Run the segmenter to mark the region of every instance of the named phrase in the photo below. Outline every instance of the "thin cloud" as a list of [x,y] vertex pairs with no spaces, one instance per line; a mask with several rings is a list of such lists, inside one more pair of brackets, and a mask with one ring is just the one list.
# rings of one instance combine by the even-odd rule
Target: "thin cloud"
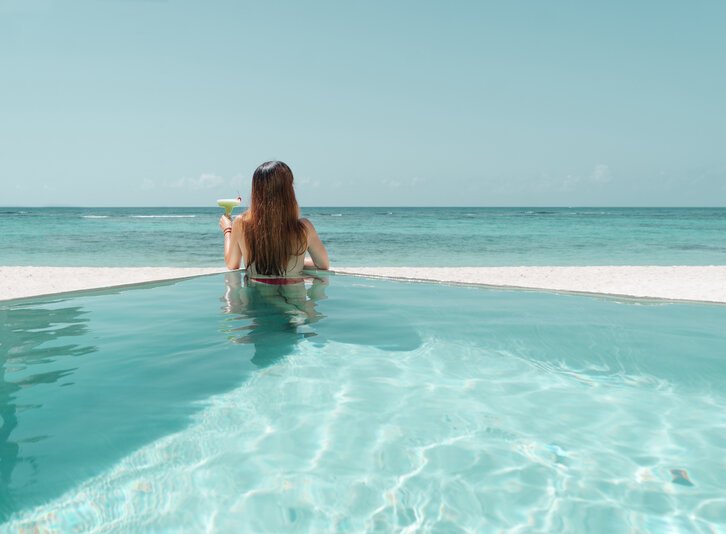
[[611,182],[612,176],[609,166],[601,163],[596,165],[588,175],[572,174],[567,175],[560,181],[560,188],[562,191],[569,192],[573,191],[583,186],[591,185],[602,185]]
[[156,188],[156,183],[152,180],[147,178],[142,181],[141,188],[143,190],[151,190]]
[[198,189],[211,189],[223,184],[225,180],[221,177],[210,173],[206,173],[201,175],[195,180],[190,180],[190,187]]
[[402,183],[398,180],[393,179],[389,180],[390,179],[385,179],[381,181],[381,183],[389,188],[393,189],[397,189],[401,187]]
[[599,183],[603,184],[611,181],[611,175],[609,166],[605,164],[598,164],[591,173],[589,178],[590,182],[595,183]]
[[226,180],[222,177],[211,173],[202,173],[199,177],[195,178],[188,177],[177,180],[170,183],[169,187],[176,189],[205,190],[208,190],[216,188],[224,184]]
[[420,184],[422,184],[427,180],[417,176],[415,176],[407,180],[405,179],[402,180],[398,179],[382,179],[380,183],[387,187],[393,189],[398,189],[402,187],[415,187]]
[[319,188],[321,184],[319,180],[313,180],[310,178],[305,176],[303,177],[295,179],[296,183],[301,186],[306,187]]
[[562,180],[561,187],[563,191],[571,191],[575,189],[577,185],[581,182],[581,177],[576,175],[568,175]]

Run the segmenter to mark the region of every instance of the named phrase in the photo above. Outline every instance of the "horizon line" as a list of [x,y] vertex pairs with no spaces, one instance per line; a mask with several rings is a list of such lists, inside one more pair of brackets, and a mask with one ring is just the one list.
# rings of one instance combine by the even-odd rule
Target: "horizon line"
[[[545,209],[679,209],[726,209],[726,205],[584,205],[450,205],[437,206],[427,205],[336,205],[308,205],[310,206],[299,206],[303,209],[333,208],[350,209],[501,209],[505,208],[518,209],[526,208]],[[36,206],[0,205],[0,209],[197,209],[204,208],[221,210],[220,206],[212,206],[206,205],[146,205],[142,206],[122,205],[46,205]]]

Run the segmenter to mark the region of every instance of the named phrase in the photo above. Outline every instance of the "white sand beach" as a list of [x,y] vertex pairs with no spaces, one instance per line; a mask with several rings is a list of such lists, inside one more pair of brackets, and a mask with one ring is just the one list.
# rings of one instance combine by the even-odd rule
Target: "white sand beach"
[[0,266],[0,301],[26,297],[100,288],[121,286],[146,282],[185,278],[193,276],[225,272],[226,268],[185,268],[163,267],[70,267]]
[[[633,297],[726,303],[726,266],[588,266],[566,267],[523,266],[519,267],[343,267],[333,269],[336,273],[409,280],[574,292],[628,296]],[[0,267],[0,300],[5,300],[89,289],[120,286],[145,282],[184,278],[199,275],[225,272],[225,268],[119,267]]]
[[369,268],[336,268],[336,272],[369,276],[412,280],[520,288],[626,296],[634,297],[726,303],[726,266],[523,266],[519,267],[469,267],[443,268],[433,267],[423,268],[401,267]]

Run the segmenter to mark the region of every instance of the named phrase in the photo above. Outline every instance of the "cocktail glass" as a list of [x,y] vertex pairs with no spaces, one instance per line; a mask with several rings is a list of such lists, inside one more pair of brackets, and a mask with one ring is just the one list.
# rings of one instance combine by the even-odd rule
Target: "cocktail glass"
[[225,215],[230,216],[233,209],[241,204],[241,199],[242,198],[238,197],[233,199],[221,199],[217,200],[217,205],[225,209]]

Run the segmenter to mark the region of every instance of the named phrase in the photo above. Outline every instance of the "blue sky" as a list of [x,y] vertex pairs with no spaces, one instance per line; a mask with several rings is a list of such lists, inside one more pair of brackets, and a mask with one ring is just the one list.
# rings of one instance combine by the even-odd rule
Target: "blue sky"
[[271,158],[286,161],[295,173],[299,201],[307,206],[354,205],[563,205],[726,205],[726,2],[417,2],[200,2],[135,0],[55,1],[0,0],[0,205],[210,206],[220,196],[248,195],[250,176],[258,164]]

